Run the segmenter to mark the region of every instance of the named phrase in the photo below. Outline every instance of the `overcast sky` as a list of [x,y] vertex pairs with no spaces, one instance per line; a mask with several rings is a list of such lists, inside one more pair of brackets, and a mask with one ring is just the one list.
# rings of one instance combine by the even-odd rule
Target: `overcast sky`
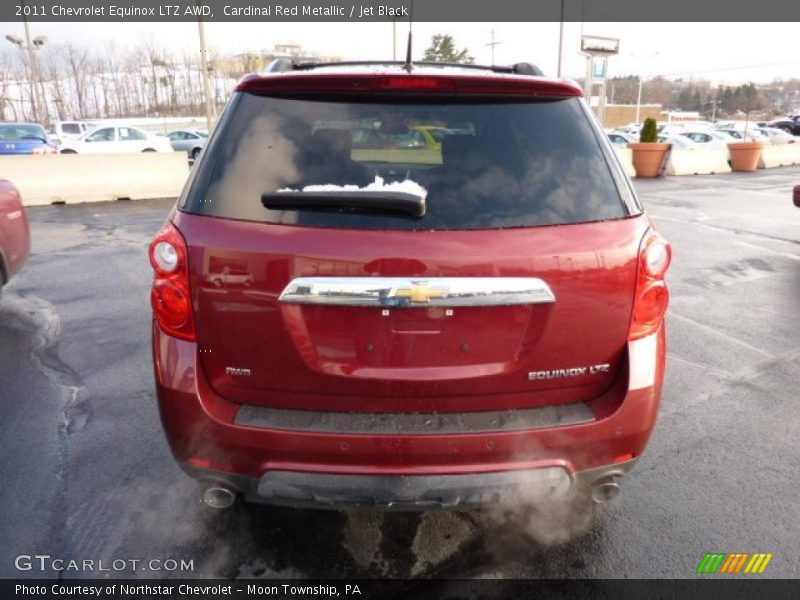
[[[749,81],[770,81],[775,78],[800,77],[800,50],[796,23],[566,23],[565,28],[565,76],[583,77],[586,60],[579,54],[580,32],[620,38],[621,54],[610,61],[609,76],[630,74],[679,76],[711,79],[715,83],[737,83]],[[232,53],[270,49],[277,43],[300,43],[307,51],[350,59],[383,59],[392,57],[392,26],[388,23],[213,23],[206,23],[207,40],[212,51]],[[556,75],[559,23],[415,23],[414,28],[414,56],[419,59],[434,33],[450,33],[459,47],[467,46],[478,63],[491,63],[491,30],[495,36],[495,61],[499,64],[527,61],[538,64],[548,75]],[[32,35],[47,35],[51,43],[73,42],[101,48],[113,38],[120,46],[134,45],[145,35],[151,35],[176,50],[198,47],[196,23],[31,23]],[[407,23],[397,23],[397,57],[404,55]],[[0,34],[21,34],[21,23],[0,23]]]

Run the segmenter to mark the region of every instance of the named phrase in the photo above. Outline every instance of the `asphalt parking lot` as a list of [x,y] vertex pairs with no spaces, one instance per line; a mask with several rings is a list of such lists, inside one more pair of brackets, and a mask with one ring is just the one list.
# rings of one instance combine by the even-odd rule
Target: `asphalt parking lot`
[[[29,208],[34,250],[27,267],[4,291],[0,304],[0,438],[1,462],[0,577],[52,577],[53,572],[17,572],[13,559],[20,554],[47,554],[68,559],[193,559],[192,572],[160,573],[118,572],[118,576],[325,577],[692,577],[705,552],[774,552],[766,577],[796,577],[800,573],[798,432],[800,428],[800,210],[791,205],[791,186],[800,182],[800,167],[750,174],[673,178],[635,183],[658,229],[674,244],[675,259],[670,276],[669,366],[660,420],[647,452],[594,528],[568,543],[533,515],[314,511],[242,506],[218,513],[200,504],[199,487],[176,467],[163,437],[155,404],[149,343],[149,268],[145,248],[173,203],[165,200]],[[92,576],[66,572],[64,578]]]

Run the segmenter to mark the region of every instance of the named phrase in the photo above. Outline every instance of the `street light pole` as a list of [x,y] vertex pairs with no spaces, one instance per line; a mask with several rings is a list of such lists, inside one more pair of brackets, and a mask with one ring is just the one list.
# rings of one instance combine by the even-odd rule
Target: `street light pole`
[[[638,77],[638,94],[637,98],[636,119],[636,123],[639,124],[640,122],[640,116],[642,99],[643,87],[643,78],[641,74]],[[644,55],[650,58],[654,58],[660,55],[660,51],[657,51]],[[636,53],[632,53],[627,56],[636,57],[642,57],[643,55]],[[654,75],[651,70],[650,75],[652,78]]]
[[210,134],[214,120],[214,107],[213,100],[211,96],[211,87],[208,68],[207,51],[204,28],[204,22],[201,17],[198,21],[201,62],[204,92],[205,108],[207,124],[207,130]]
[[[35,122],[39,122],[39,107],[43,108],[43,114],[46,115],[47,113],[46,107],[42,107],[38,86],[39,81],[37,64],[33,45],[31,41],[30,33],[27,18],[23,16],[25,39],[29,62],[31,79],[31,85],[33,92],[32,98],[33,104],[33,114]],[[24,14],[24,2],[22,5]]]
[[642,93],[642,88],[643,80],[640,74],[638,77],[638,91],[636,113],[636,118],[635,120],[636,124],[640,124],[640,116]]
[[28,21],[25,15],[25,0],[21,0],[25,39],[23,40],[13,35],[9,34],[5,36],[8,41],[19,47],[22,52],[27,51],[27,59],[30,78],[31,92],[31,100],[33,120],[39,123],[40,109],[43,117],[45,126],[48,126],[48,113],[46,103],[43,99],[44,95],[44,91],[40,90],[41,82],[39,78],[38,66],[35,54],[35,50],[42,46],[46,41],[46,36],[41,36],[31,39]]

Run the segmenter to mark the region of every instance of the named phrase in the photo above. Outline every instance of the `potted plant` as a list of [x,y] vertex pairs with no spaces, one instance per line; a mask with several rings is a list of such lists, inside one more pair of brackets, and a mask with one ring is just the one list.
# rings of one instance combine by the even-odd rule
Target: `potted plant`
[[640,132],[640,142],[628,144],[632,151],[632,160],[637,177],[650,178],[657,177],[662,174],[667,154],[671,148],[671,144],[658,142],[658,133],[656,120],[652,118],[647,118]]
[[764,147],[764,142],[747,139],[747,134],[749,122],[749,116],[752,111],[761,110],[765,105],[764,99],[754,84],[750,83],[737,89],[734,95],[734,106],[745,114],[745,127],[742,141],[732,142],[728,144],[731,163],[731,168],[735,171],[751,172],[756,170]]

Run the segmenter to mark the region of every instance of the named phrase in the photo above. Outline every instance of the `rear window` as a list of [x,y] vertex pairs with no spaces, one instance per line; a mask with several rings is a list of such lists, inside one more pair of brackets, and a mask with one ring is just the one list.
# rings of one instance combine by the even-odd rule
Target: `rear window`
[[46,133],[40,126],[32,124],[2,124],[0,127],[0,140],[37,140],[39,141],[46,140]]
[[[576,223],[623,218],[629,213],[595,132],[578,98],[515,102],[432,103],[298,100],[241,93],[232,101],[183,201],[183,210],[199,214],[282,224],[330,227],[392,229],[482,229]],[[423,216],[347,207],[270,210],[262,206],[261,194],[302,190],[307,186],[323,186],[332,190],[350,190],[409,180],[424,188],[426,209]]]

